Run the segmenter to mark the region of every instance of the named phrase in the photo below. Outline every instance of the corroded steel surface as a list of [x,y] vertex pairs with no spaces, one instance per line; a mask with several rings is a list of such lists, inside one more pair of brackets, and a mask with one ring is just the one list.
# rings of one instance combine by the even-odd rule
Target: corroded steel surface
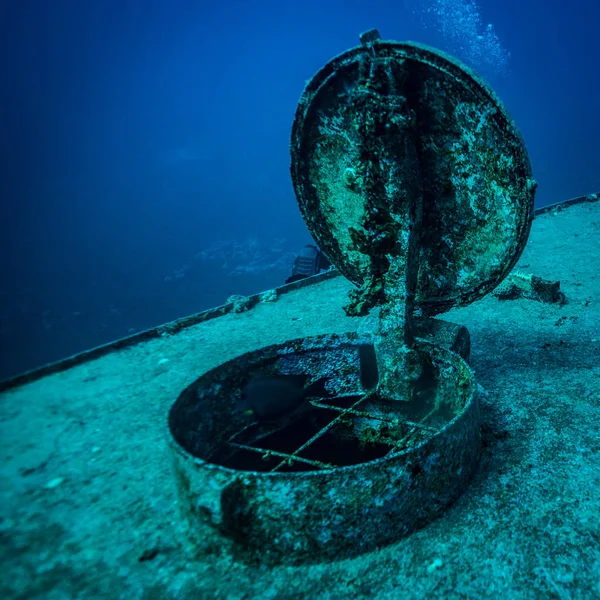
[[[305,338],[247,354],[209,371],[183,393],[170,411],[170,442],[183,513],[194,553],[198,556],[226,550],[249,562],[297,564],[350,557],[390,542],[431,521],[464,490],[476,467],[480,451],[479,406],[471,370],[461,357],[438,344],[421,343],[421,349],[431,354],[435,368],[436,391],[430,411],[424,402],[412,413],[397,413],[388,426],[380,426],[377,416],[390,417],[390,410],[367,398],[361,410],[344,414],[337,426],[338,443],[353,437],[366,461],[344,466],[303,464],[298,461],[283,462],[280,456],[263,453],[264,465],[258,470],[228,468],[226,444],[244,424],[233,408],[243,382],[257,373],[291,373],[313,369],[315,378],[330,374],[335,394],[360,394],[357,334]],[[465,330],[455,329],[453,334],[439,329],[439,340],[465,349]],[[336,461],[327,451],[310,454],[314,461]],[[380,448],[380,458],[367,460],[374,447]]]
[[385,302],[413,252],[417,252],[418,272],[415,302],[424,314],[435,314],[476,301],[496,286],[517,262],[526,242],[531,225],[535,186],[527,151],[514,122],[493,91],[470,70],[444,54],[421,45],[373,40],[333,58],[309,81],[298,105],[291,138],[292,178],[300,208],[312,234],[342,274],[361,288],[348,309],[362,315],[370,306]]

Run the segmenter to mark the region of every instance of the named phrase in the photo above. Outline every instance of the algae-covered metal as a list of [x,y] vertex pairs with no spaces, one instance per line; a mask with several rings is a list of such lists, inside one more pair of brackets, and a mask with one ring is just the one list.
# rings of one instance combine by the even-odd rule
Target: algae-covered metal
[[492,89],[466,67],[438,51],[418,44],[381,41],[375,31],[362,37],[363,44],[332,59],[308,83],[298,105],[291,138],[291,174],[299,205],[309,230],[342,274],[360,287],[347,310],[364,315],[370,307],[400,297],[394,288],[408,269],[407,288],[414,284],[414,304],[427,316],[478,300],[496,286],[516,264],[528,237],[532,218],[535,185],[527,152],[517,127]]
[[[243,355],[210,371],[185,390],[171,409],[169,419],[170,441],[183,514],[187,520],[190,540],[195,554],[228,551],[249,562],[292,564],[337,559],[358,554],[397,539],[432,520],[463,491],[476,467],[480,450],[479,409],[474,379],[466,361],[444,344],[468,352],[465,328],[434,329],[435,344],[421,341],[420,349],[431,357],[431,376],[417,405],[394,404],[393,408],[360,388],[358,349],[362,340],[355,334],[304,338]],[[334,399],[317,400],[303,418],[286,424],[249,424],[234,409],[244,384],[256,375],[309,372],[316,378],[326,376]]]

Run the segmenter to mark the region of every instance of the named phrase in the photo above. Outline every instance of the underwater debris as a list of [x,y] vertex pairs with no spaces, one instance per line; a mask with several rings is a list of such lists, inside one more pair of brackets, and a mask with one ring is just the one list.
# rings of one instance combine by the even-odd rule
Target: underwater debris
[[524,298],[538,301],[543,303],[564,305],[568,302],[565,295],[560,289],[560,281],[553,281],[547,280],[535,275],[518,272],[513,272],[492,292],[500,300],[512,300]]
[[251,301],[248,297],[240,295],[233,295],[227,298],[226,304],[233,304],[233,313],[240,313],[248,311],[251,307]]
[[261,293],[260,297],[260,301],[263,302],[274,302],[278,299],[278,295],[277,290],[273,289]]

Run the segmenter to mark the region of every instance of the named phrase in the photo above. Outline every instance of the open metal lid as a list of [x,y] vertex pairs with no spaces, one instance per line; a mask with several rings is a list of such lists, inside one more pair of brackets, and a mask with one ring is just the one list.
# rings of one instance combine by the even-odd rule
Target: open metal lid
[[[301,212],[313,237],[340,272],[358,286],[396,270],[410,260],[418,265],[414,293],[414,307],[427,316],[480,299],[500,282],[516,264],[526,243],[532,221],[535,186],[528,155],[517,127],[491,88],[463,65],[436,50],[416,44],[381,41],[375,29],[361,36],[362,45],[347,51],[330,61],[308,82],[297,107],[291,141],[291,176]],[[406,258],[412,247],[414,258]]]

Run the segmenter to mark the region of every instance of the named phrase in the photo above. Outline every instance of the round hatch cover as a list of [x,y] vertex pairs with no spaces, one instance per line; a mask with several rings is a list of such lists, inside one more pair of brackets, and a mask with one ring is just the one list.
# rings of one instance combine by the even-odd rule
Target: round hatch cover
[[[515,265],[524,248],[531,225],[535,187],[528,155],[517,127],[493,91],[470,70],[445,54],[417,44],[380,41],[375,31],[361,36],[362,45],[343,53],[326,64],[308,83],[297,108],[291,139],[292,180],[302,214],[317,243],[344,276],[357,285],[364,285],[377,269],[381,270],[381,256],[386,256],[386,270],[407,259],[393,249],[405,247],[410,227],[418,236],[418,282],[416,288],[416,307],[428,316],[477,300],[496,286]],[[419,203],[418,220],[397,217],[407,214],[406,203]]]

